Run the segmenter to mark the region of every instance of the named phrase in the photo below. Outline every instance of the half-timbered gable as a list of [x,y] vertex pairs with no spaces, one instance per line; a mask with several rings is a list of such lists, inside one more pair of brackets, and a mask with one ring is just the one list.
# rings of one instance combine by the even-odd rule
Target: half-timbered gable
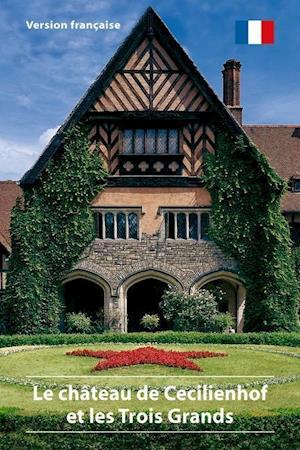
[[158,38],[146,37],[129,58],[122,69],[115,74],[109,85],[99,97],[93,106],[92,110],[100,112],[111,111],[177,111],[204,112],[210,109],[209,103],[201,94],[189,76],[185,68],[178,67],[172,58],[157,39]]
[[[204,151],[214,151],[214,130],[203,114],[201,120],[196,123],[185,120],[180,125],[167,123],[165,127],[161,126],[157,128],[145,127],[146,122],[139,124],[145,128],[129,129],[116,123],[104,122],[98,122],[93,125],[90,135],[93,149],[97,147],[100,151],[107,168],[112,175],[173,175],[196,176],[201,174],[202,159]],[[137,112],[136,119],[140,118],[138,112],[177,112],[203,113],[212,111],[210,104],[190,77],[188,70],[182,63],[175,61],[172,53],[165,49],[163,44],[151,29],[150,35],[142,39],[120,69],[116,71],[108,85],[90,108],[89,113]],[[137,145],[130,145],[127,141],[131,138]],[[141,156],[134,156],[142,154],[146,157],[146,161],[141,161]],[[143,145],[141,140],[146,140],[151,144]],[[173,155],[166,158],[167,153]]]

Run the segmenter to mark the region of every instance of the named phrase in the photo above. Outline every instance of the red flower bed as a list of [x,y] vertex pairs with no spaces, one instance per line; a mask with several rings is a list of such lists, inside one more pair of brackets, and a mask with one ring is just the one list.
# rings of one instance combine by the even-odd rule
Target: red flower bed
[[194,370],[199,371],[204,370],[191,360],[189,359],[198,358],[224,357],[228,355],[226,353],[203,351],[190,351],[184,352],[159,349],[149,346],[126,351],[98,350],[97,351],[85,349],[81,350],[76,350],[66,353],[67,355],[76,356],[82,356],[99,358],[104,360],[97,363],[93,370],[103,370],[111,368],[141,364],[155,364]]

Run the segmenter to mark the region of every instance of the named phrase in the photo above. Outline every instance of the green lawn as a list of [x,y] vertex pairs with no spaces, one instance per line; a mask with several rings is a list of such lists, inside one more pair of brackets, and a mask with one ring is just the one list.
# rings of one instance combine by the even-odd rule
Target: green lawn
[[[145,384],[158,387],[174,384],[178,386],[193,386],[204,383],[224,386],[229,384],[263,382],[262,378],[232,378],[228,376],[274,376],[279,384],[269,386],[267,401],[251,402],[226,402],[226,410],[244,414],[248,413],[252,415],[277,414],[280,409],[296,409],[300,404],[300,380],[288,383],[288,377],[300,375],[300,358],[294,357],[300,350],[290,347],[198,344],[192,345],[154,345],[159,348],[182,350],[206,350],[219,351],[228,353],[228,357],[195,360],[203,368],[203,372],[152,365],[141,365],[114,369],[98,372],[90,372],[98,360],[94,358],[65,356],[66,351],[81,348],[122,350],[136,348],[137,344],[110,344],[86,345],[79,346],[58,346],[25,351],[0,357],[0,408],[17,408],[18,412],[25,415],[48,411],[55,412],[81,409],[86,410],[91,407],[104,411],[115,410],[121,407],[127,407],[133,410],[145,410],[152,406],[155,410],[166,411],[172,407],[179,407],[183,410],[206,411],[220,408],[222,402],[197,402],[193,401],[177,402],[169,402],[163,400],[152,402],[139,402],[135,400],[128,402],[61,402],[57,400],[49,402],[33,402],[32,397],[32,387],[21,385],[21,383],[34,381],[40,385],[50,386],[56,383],[61,387],[65,384],[81,385],[85,384],[110,387],[121,386],[130,386],[136,388]],[[48,378],[30,378],[43,375],[51,376]],[[151,378],[155,375],[166,376],[165,378]],[[55,375],[64,375],[68,378],[56,378]],[[86,378],[77,378],[76,375],[86,375]],[[132,374],[140,378],[129,378]],[[218,378],[208,377],[216,374]],[[98,378],[102,375],[109,378]]]

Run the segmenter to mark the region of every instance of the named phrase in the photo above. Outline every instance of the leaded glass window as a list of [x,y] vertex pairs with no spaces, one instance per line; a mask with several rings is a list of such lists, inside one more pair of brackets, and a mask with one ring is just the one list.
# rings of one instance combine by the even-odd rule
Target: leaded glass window
[[144,130],[140,129],[136,129],[138,130],[135,130],[134,149],[134,153],[139,154],[144,154],[145,152],[145,135]]
[[209,214],[207,213],[203,213],[201,216],[201,239],[208,239],[209,225]]
[[98,237],[103,238],[103,217],[102,213],[98,213],[96,216],[96,232]]
[[293,182],[293,188],[294,192],[300,192],[300,181],[299,179],[295,179]]
[[184,213],[178,213],[177,216],[177,238],[181,239],[185,239],[187,238],[186,233],[186,214]]
[[117,238],[124,239],[126,239],[126,215],[123,213],[118,213],[117,216]]
[[138,217],[136,213],[130,213],[128,216],[129,237],[130,238],[134,239],[138,239]]
[[174,154],[178,153],[179,145],[179,134],[177,129],[170,129],[169,132],[168,142],[169,144],[168,153],[173,154]]
[[123,131],[123,153],[128,154],[134,153],[133,152],[133,130],[127,129]]
[[131,211],[127,211],[113,210],[115,211],[99,212],[96,213],[96,221],[95,219],[96,227],[97,237],[101,239],[132,239],[139,240],[139,214]]
[[173,213],[170,212],[165,214],[165,234],[166,238],[175,239],[175,217]]
[[189,212],[188,210],[185,211],[174,209],[174,212],[169,211],[164,213],[165,233],[165,239],[186,239],[197,240],[201,239],[205,240],[209,239],[208,235],[209,231],[209,213],[202,211]]
[[199,240],[198,239],[198,215],[194,213],[190,213],[192,214],[189,214],[189,239]]
[[156,130],[154,129],[148,129],[146,133],[146,153],[153,154],[156,152]]
[[114,239],[114,214],[110,213],[106,213],[105,216],[105,237],[110,239]]
[[165,129],[161,129],[157,130],[157,140],[156,153],[161,154],[169,153],[168,152],[167,131],[166,129]]
[[128,154],[176,154],[180,153],[179,142],[179,129],[171,128],[151,128],[147,129],[123,129],[123,153]]

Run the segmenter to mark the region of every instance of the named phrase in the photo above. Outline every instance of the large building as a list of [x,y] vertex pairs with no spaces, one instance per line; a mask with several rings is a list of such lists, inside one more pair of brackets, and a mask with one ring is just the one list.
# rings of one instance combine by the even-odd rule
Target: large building
[[236,319],[237,331],[242,331],[246,289],[236,273],[236,262],[223,256],[220,249],[208,239],[211,199],[202,179],[204,153],[215,151],[215,138],[218,132],[217,123],[221,123],[229,132],[246,134],[269,159],[270,163],[290,184],[290,190],[282,199],[282,210],[291,224],[293,239],[299,240],[300,214],[300,126],[268,126],[244,125],[242,121],[242,107],[240,103],[240,62],[228,59],[223,68],[224,92],[223,103],[217,96],[156,13],[150,7],[59,130],[32,169],[24,175],[20,185],[25,189],[34,184],[53,156],[61,150],[63,132],[80,121],[90,124],[91,150],[100,151],[110,175],[106,187],[94,200],[91,205],[97,216],[97,237],[63,282],[67,309],[75,311],[83,310],[92,315],[103,305],[106,315],[116,311],[120,316],[122,331],[139,330],[139,321],[143,314],[159,312],[159,303],[163,291],[169,284],[187,292],[192,292],[203,287],[219,286],[227,295],[221,310],[228,310]]
[[15,204],[17,198],[22,196],[22,191],[15,181],[0,181],[0,300],[4,292],[6,283],[6,276],[8,268],[8,259],[11,253],[10,225],[11,210]]

